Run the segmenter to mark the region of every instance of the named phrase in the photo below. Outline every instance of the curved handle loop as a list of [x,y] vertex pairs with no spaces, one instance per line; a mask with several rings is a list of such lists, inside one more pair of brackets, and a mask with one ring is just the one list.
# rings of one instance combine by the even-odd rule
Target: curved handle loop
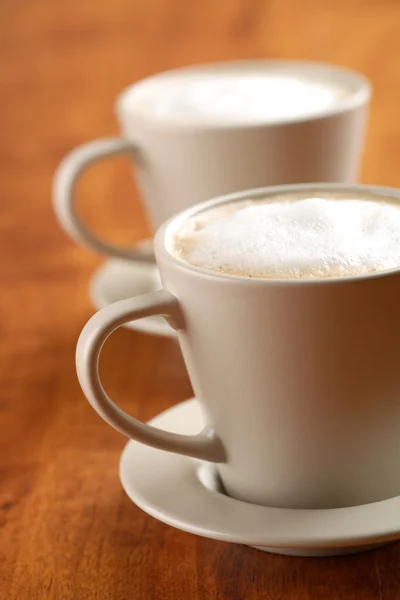
[[74,240],[83,244],[101,254],[132,260],[136,260],[148,262],[154,262],[154,254],[148,244],[140,244],[135,248],[128,248],[105,242],[89,231],[77,214],[75,204],[75,190],[78,179],[87,167],[98,160],[121,154],[136,152],[136,147],[131,141],[120,138],[98,139],[82,145],[70,152],[61,162],[55,174],[53,184],[53,205],[56,216],[61,226]]
[[161,290],[134,298],[123,300],[106,307],[95,314],[85,326],[80,335],[77,347],[76,358],[77,373],[81,387],[87,399],[100,416],[110,425],[128,437],[135,440],[162,450],[178,453],[213,462],[224,462],[225,456],[222,444],[215,434],[208,435],[201,433],[195,436],[177,434],[164,431],[143,423],[132,417],[117,407],[105,392],[100,380],[98,370],[99,359],[103,345],[112,332],[125,323],[151,315],[161,315],[167,318],[177,328],[182,328],[182,316],[178,300],[169,292],[165,290]]

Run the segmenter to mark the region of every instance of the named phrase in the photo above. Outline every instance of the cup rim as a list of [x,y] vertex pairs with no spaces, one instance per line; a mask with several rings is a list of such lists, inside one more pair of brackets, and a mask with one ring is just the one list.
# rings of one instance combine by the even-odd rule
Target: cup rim
[[205,278],[218,280],[222,283],[241,284],[256,286],[312,286],[344,284],[374,280],[400,274],[400,266],[390,269],[368,273],[336,277],[269,278],[240,276],[213,271],[187,263],[175,257],[167,248],[167,239],[172,228],[197,214],[204,212],[222,204],[244,200],[249,200],[293,193],[316,192],[362,194],[363,190],[366,194],[383,197],[387,196],[391,201],[396,200],[400,202],[400,189],[388,187],[362,184],[330,183],[305,183],[303,184],[291,184],[250,189],[224,195],[193,205],[170,218],[159,227],[154,238],[154,246],[157,263],[160,259],[171,264],[178,269]]
[[[318,121],[342,114],[357,108],[369,102],[372,94],[372,86],[367,77],[360,73],[339,65],[317,61],[257,58],[204,63],[177,68],[148,76],[132,84],[121,91],[116,100],[115,106],[116,114],[122,123],[128,120],[133,119],[148,128],[160,130],[195,131],[201,130],[205,131],[250,130],[261,128],[283,127],[289,125]],[[130,95],[151,83],[169,79],[181,74],[201,72],[209,70],[246,69],[252,66],[259,69],[263,67],[272,72],[286,70],[294,74],[316,74],[331,75],[334,81],[343,82],[354,88],[353,92],[326,108],[313,115],[295,116],[269,121],[265,119],[249,123],[243,122],[200,122],[175,119],[158,119],[127,106],[127,101]]]

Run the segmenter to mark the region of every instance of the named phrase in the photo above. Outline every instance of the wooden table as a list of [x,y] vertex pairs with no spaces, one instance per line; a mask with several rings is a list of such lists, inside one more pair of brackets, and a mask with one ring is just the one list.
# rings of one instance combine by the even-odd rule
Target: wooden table
[[[395,544],[364,555],[335,559],[294,559],[265,554],[248,548],[203,539],[171,529],[144,514],[130,502],[121,489],[116,468],[125,440],[101,421],[84,399],[75,377],[74,352],[78,332],[93,311],[87,296],[87,281],[101,259],[68,240],[55,223],[50,202],[51,175],[62,156],[79,142],[118,131],[111,107],[118,90],[147,74],[185,64],[239,57],[293,57],[333,61],[360,70],[372,79],[375,90],[363,175],[366,182],[400,186],[400,4],[394,0],[322,0],[237,0],[202,3],[173,0],[24,1],[0,2],[1,135],[0,140],[0,313],[0,433],[0,599],[118,599],[181,600],[204,599],[369,599],[392,600],[400,598],[400,544]],[[168,340],[120,330],[108,341],[101,366],[105,386],[124,408],[144,420],[192,394],[178,347]],[[97,231],[117,241],[134,242],[149,234],[127,163],[118,159],[90,172],[80,187],[84,215]]]

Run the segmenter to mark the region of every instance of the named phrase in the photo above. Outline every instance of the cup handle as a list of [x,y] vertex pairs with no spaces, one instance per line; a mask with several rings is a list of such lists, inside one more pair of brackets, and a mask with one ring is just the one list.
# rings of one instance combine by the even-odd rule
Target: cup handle
[[213,432],[201,433],[195,436],[170,433],[140,422],[117,407],[105,392],[100,380],[98,370],[99,359],[103,345],[112,332],[127,322],[152,315],[163,315],[175,329],[183,329],[183,318],[179,303],[175,296],[166,290],[160,290],[149,294],[117,302],[102,309],[91,318],[82,330],[77,344],[76,361],[78,378],[83,392],[92,406],[105,421],[117,430],[130,438],[158,449],[177,453],[212,462],[224,462],[225,454],[221,441]]
[[137,148],[131,141],[121,138],[98,139],[82,145],[70,152],[61,162],[55,174],[53,184],[53,205],[56,216],[61,226],[74,240],[83,244],[99,253],[125,259],[149,262],[154,262],[154,255],[151,247],[142,244],[135,248],[129,248],[107,243],[103,241],[88,230],[77,214],[75,204],[75,187],[80,176],[89,165],[101,159],[121,154],[137,152]]

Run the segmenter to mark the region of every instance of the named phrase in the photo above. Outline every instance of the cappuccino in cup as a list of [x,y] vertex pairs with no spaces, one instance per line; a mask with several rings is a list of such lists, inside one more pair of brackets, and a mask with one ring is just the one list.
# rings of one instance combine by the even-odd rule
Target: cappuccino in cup
[[[400,455],[400,191],[368,186],[344,186],[329,183],[260,188],[220,197],[187,210],[162,225],[155,236],[155,252],[162,279],[163,290],[109,305],[91,318],[81,334],[77,350],[77,370],[82,389],[95,410],[116,429],[141,443],[216,463],[224,489],[231,497],[255,504],[285,508],[320,509],[356,506],[400,495],[399,459]],[[103,390],[97,371],[102,345],[113,330],[127,322],[151,315],[163,315],[175,329],[195,394],[204,411],[206,427],[196,435],[176,435],[144,424],[120,410]]]
[[120,137],[95,140],[75,149],[62,162],[54,179],[54,208],[61,225],[76,240],[103,254],[133,260],[153,260],[154,256],[148,245],[139,244],[135,247],[120,247],[99,238],[87,228],[75,207],[75,189],[78,180],[90,164],[117,155],[126,154],[133,162],[137,181],[151,228],[156,229],[174,214],[207,199],[240,190],[287,183],[318,181],[353,182],[358,177],[371,89],[368,81],[361,75],[333,65],[299,61],[248,60],[187,67],[149,77],[131,86],[120,94],[116,103],[116,110],[121,129]]
[[187,263],[211,271],[244,277],[259,278],[299,278],[342,277],[359,275],[392,269],[400,266],[400,204],[383,197],[338,193],[319,196],[306,194],[281,196],[223,204],[217,208],[193,216],[176,231],[170,239],[169,249],[174,256]]

